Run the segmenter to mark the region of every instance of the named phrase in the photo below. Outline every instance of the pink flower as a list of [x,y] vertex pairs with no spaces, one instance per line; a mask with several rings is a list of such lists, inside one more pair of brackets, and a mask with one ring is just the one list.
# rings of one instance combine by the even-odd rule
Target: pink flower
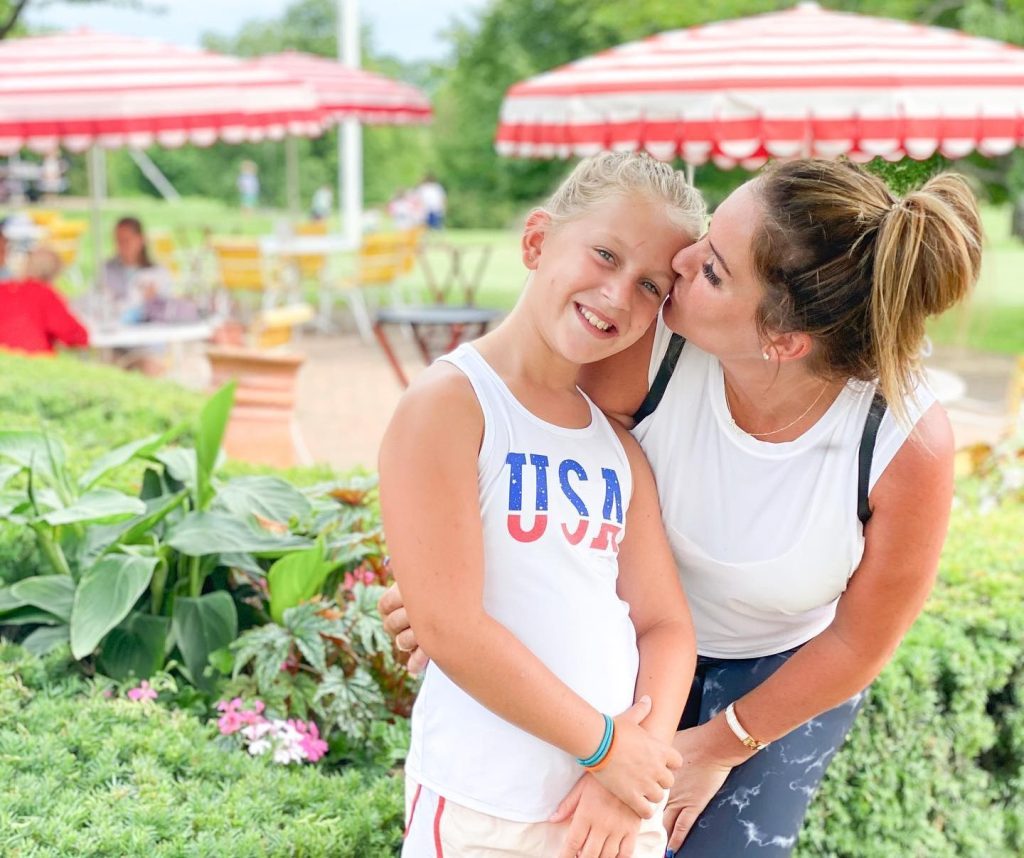
[[238,715],[241,723],[249,725],[257,724],[265,720],[262,715],[266,705],[261,701],[258,700],[254,702],[252,710],[242,710]]
[[266,709],[263,701],[258,700],[253,703],[252,709],[242,708],[242,699],[237,697],[229,701],[220,701],[217,705],[217,710],[223,713],[217,722],[221,735],[230,735],[239,731],[242,727],[257,725],[266,722],[261,713]]
[[298,720],[288,722],[300,735],[299,745],[308,761],[315,762],[325,755],[328,749],[327,743],[320,739],[317,724],[311,720],[308,724]]
[[217,707],[218,711],[225,712],[229,712],[237,710],[242,704],[241,698],[237,697],[228,702],[229,701],[222,701],[218,702]]
[[131,700],[136,701],[153,700],[157,698],[157,694],[156,690],[152,688],[147,680],[142,680],[139,686],[128,691],[126,696]]
[[243,722],[238,712],[231,710],[226,712],[218,719],[217,724],[222,735],[230,735],[235,733],[243,726]]

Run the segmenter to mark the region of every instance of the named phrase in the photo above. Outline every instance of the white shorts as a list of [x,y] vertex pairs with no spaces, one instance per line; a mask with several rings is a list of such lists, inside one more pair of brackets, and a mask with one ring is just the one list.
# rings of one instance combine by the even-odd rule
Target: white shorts
[[[506,858],[513,856],[524,858],[556,858],[571,824],[567,822],[557,824],[546,822],[525,823],[506,820],[473,810],[447,800],[406,777],[406,827],[402,858]],[[667,839],[662,823],[663,803],[651,819],[643,820],[633,858],[664,858]]]

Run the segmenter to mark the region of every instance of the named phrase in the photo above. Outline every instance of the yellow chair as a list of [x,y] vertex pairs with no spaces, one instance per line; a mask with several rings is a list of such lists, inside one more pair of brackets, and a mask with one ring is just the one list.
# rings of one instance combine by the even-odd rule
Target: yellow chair
[[56,222],[62,219],[61,213],[55,210],[39,209],[31,209],[28,213],[29,217],[35,225],[42,227],[47,227]]
[[344,295],[351,307],[357,327],[364,340],[370,342],[374,336],[370,310],[365,296],[368,291],[391,287],[391,304],[400,305],[405,303],[399,289],[401,276],[409,272],[413,267],[422,230],[413,229],[404,231],[372,234],[365,237],[356,257],[356,268],[354,276],[343,283]]
[[[294,258],[301,281],[313,280],[318,282],[322,282],[327,262],[327,254],[298,254]],[[325,236],[328,232],[328,225],[326,220],[298,223],[293,230],[297,236]]]
[[61,260],[65,275],[77,283],[81,283],[82,277],[77,265],[81,247],[82,238],[87,229],[87,223],[83,221],[75,221],[59,219],[50,223],[44,227],[46,232],[45,243],[56,251]]
[[257,239],[233,238],[212,238],[211,245],[216,261],[219,282],[222,287],[231,292],[251,292],[265,296],[273,291],[273,280]]
[[151,232],[148,237],[148,245],[154,262],[164,268],[176,278],[180,275],[181,268],[177,243],[173,235],[166,232]]

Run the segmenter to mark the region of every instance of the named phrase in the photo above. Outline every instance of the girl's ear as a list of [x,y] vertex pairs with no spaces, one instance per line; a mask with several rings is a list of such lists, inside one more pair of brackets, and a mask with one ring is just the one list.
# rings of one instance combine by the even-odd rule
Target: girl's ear
[[523,264],[529,270],[535,270],[539,262],[544,237],[551,224],[550,214],[541,209],[534,209],[528,215],[521,241],[521,248]]

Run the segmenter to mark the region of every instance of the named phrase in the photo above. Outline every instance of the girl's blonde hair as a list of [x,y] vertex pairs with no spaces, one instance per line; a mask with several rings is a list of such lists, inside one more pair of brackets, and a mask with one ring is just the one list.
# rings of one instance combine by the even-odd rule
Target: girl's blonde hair
[[773,166],[754,182],[755,193],[762,203],[763,223],[753,242],[753,266],[765,293],[756,318],[763,337],[786,332],[805,332],[816,341],[811,366],[822,377],[876,380],[896,418],[907,423],[906,399],[912,398],[920,373],[920,357],[927,318],[947,310],[966,296],[977,279],[981,263],[982,229],[976,202],[966,180],[955,174],[940,174],[901,199],[894,197],[881,179],[848,162],[802,159]]
[[606,152],[582,160],[562,183],[543,207],[556,227],[587,213],[613,197],[641,194],[666,205],[668,216],[675,226],[684,228],[696,238],[703,232],[706,219],[706,205],[700,193],[688,183],[683,173],[643,152]]

